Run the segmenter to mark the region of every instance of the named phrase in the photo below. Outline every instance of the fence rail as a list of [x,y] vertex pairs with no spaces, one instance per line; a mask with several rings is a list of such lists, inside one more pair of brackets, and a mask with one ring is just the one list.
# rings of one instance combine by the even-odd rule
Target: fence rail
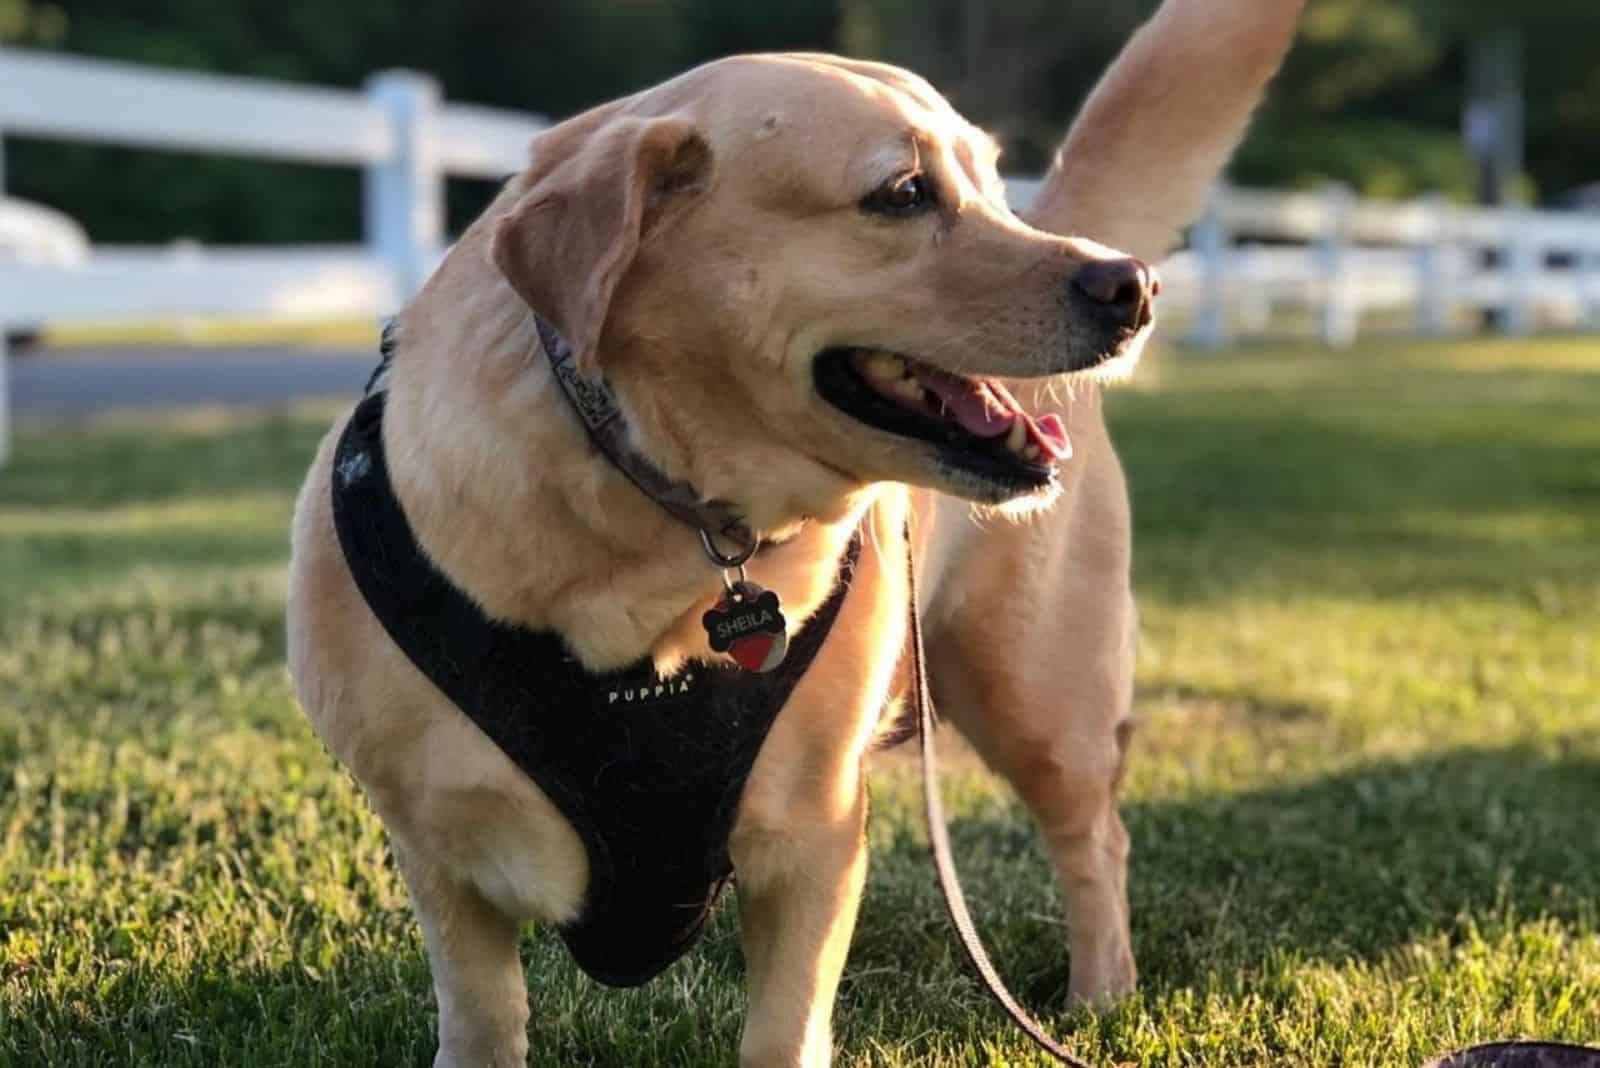
[[1259,331],[1280,307],[1311,312],[1320,338],[1331,346],[1347,346],[1356,339],[1365,315],[1399,312],[1415,332],[1438,337],[1494,311],[1504,332],[1523,335],[1542,327],[1600,330],[1600,217],[1526,209],[1458,206],[1436,196],[1403,203],[1358,200],[1343,187],[1333,186],[1314,194],[1219,188],[1191,237],[1190,247],[1166,267],[1173,290],[1190,296],[1194,314],[1191,341],[1218,348],[1237,330]]
[[384,161],[393,153],[394,135],[386,116],[359,93],[208,74],[170,72],[136,65],[0,49],[0,131],[27,136],[315,162],[362,165]]
[[[420,285],[444,249],[443,188],[447,176],[496,177],[522,167],[531,141],[549,124],[542,116],[445,102],[432,78],[406,71],[379,72],[358,91],[154,69],[135,65],[0,48],[0,193],[3,189],[4,137],[19,136],[237,155],[362,168],[364,245],[350,247],[94,249],[86,263],[61,265],[0,261],[0,461],[7,447],[4,324],[162,316],[206,315],[301,319],[388,313]],[[1303,313],[1327,344],[1350,344],[1371,312],[1402,313],[1418,331],[1443,334],[1471,312],[1498,309],[1504,329],[1522,333],[1547,323],[1600,329],[1600,219],[1557,213],[1455,207],[1436,197],[1400,204],[1360,201],[1338,187],[1316,194],[1220,188],[1185,249],[1166,263],[1164,307],[1187,320],[1190,341],[1216,348],[1238,333],[1260,332],[1288,313]],[[1038,181],[1013,178],[1007,188],[1019,207],[1031,199]]]
[[299,246],[280,249],[204,247],[181,243],[167,248],[97,247],[88,263],[69,267],[0,265],[0,322],[35,323],[153,318],[167,315],[264,318],[291,321],[310,321],[379,314],[398,305],[401,299],[390,270],[362,246]]
[[531,142],[549,123],[539,115],[443,102],[433,79],[403,70],[378,73],[360,91],[309,87],[264,80],[168,71],[128,64],[0,48],[0,165],[4,159],[2,138],[20,136],[358,167],[364,171],[364,245],[347,248],[303,247],[256,249],[179,247],[142,249],[96,247],[86,263],[66,265],[0,261],[0,460],[8,447],[4,325],[182,314],[304,319],[388,313],[420,285],[444,249],[443,186],[447,176],[493,178],[522,168]]

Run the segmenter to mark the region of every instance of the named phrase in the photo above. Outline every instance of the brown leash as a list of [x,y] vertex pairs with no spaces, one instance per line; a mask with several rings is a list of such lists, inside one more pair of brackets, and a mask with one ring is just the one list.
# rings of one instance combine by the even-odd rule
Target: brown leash
[[994,968],[971,917],[954,864],[947,826],[938,789],[935,737],[936,715],[929,692],[917,600],[915,575],[908,528],[907,533],[907,565],[910,644],[914,702],[921,757],[926,819],[935,868],[947,910],[966,954],[990,995],[1014,1023],[1052,1058],[1073,1068],[1093,1068],[1050,1037],[1039,1022],[1017,1002]]

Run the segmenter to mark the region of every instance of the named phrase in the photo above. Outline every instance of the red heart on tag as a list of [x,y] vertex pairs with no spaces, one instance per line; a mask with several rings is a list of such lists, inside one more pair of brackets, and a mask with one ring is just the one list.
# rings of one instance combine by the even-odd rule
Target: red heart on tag
[[776,634],[762,632],[750,635],[734,640],[727,651],[745,671],[757,673],[770,671],[785,659],[787,636],[781,632]]

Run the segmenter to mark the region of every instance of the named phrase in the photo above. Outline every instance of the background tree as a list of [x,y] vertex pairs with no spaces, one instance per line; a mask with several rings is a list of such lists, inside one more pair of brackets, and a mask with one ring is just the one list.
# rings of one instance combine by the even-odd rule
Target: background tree
[[[1002,136],[1012,171],[1040,168],[1094,79],[1157,0],[648,0],[471,0],[419,5],[392,0],[130,0],[0,0],[0,41],[169,66],[350,86],[383,67],[414,67],[436,73],[450,98],[562,115],[644,86],[703,60],[732,52],[791,48],[830,49],[902,63],[925,74],[971,116]],[[1460,122],[1471,41],[1510,30],[1522,40],[1527,97],[1526,190],[1545,196],[1600,178],[1600,11],[1584,0],[1312,0],[1298,44],[1233,172],[1236,180],[1253,184],[1310,185],[1336,178],[1372,195],[1403,196],[1434,188],[1467,198],[1473,191],[1473,168],[1461,145]],[[186,236],[217,242],[352,241],[359,237],[359,177],[349,170],[8,140],[8,189],[60,207],[84,222],[97,241],[151,241]],[[451,222],[458,226],[482,205],[487,186],[451,183]]]

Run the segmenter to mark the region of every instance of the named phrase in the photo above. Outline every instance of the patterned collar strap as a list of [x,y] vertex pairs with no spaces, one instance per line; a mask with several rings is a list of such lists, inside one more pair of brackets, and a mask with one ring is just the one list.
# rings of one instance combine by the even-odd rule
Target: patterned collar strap
[[[534,314],[541,345],[548,358],[553,374],[596,448],[641,491],[678,520],[701,532],[712,560],[726,567],[739,566],[758,548],[758,538],[729,503],[706,499],[687,481],[673,479],[629,443],[628,424],[613,392],[603,379],[585,377],[578,370],[571,347],[546,319]],[[721,547],[731,545],[734,552],[724,554]]]

